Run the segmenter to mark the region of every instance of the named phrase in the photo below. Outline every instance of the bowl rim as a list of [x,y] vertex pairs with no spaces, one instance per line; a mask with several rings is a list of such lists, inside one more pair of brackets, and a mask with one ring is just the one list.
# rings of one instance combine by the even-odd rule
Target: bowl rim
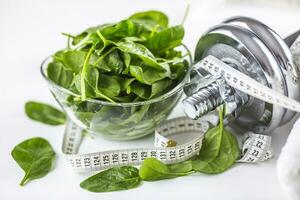
[[[84,100],[87,102],[96,103],[108,106],[120,106],[124,107],[137,106],[146,105],[158,102],[166,99],[171,96],[175,94],[182,89],[185,84],[189,79],[190,72],[192,67],[192,58],[191,53],[188,48],[184,45],[183,46],[184,48],[188,54],[189,65],[186,73],[182,80],[173,88],[171,90],[164,94],[160,96],[150,99],[144,101],[132,102],[127,102],[123,103],[119,102],[114,103],[97,99],[86,98],[88,99]],[[81,95],[76,94],[73,92],[57,84],[50,79],[48,77],[46,73],[47,67],[48,67],[48,63],[52,56],[47,56],[42,62],[40,67],[40,71],[43,77],[50,85],[54,86],[65,93],[67,93],[70,95],[81,98]]]

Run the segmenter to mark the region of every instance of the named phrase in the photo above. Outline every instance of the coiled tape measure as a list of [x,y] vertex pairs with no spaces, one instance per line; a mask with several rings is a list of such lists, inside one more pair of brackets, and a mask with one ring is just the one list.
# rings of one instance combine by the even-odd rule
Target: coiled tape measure
[[[209,122],[202,119],[197,120],[193,120],[186,117],[181,117],[166,121],[157,127],[155,131],[154,148],[141,148],[114,150],[80,154],[79,149],[83,136],[84,130],[71,121],[69,121],[65,129],[62,147],[62,151],[71,167],[78,172],[86,172],[97,171],[117,166],[132,165],[139,165],[147,158],[151,157],[156,158],[167,164],[182,162],[198,154],[202,144],[205,133],[209,128]],[[213,56],[209,55],[194,65],[194,67],[200,67],[212,75],[222,76],[228,85],[260,100],[298,112],[300,112],[300,103],[276,91],[269,88],[237,70],[221,61]],[[258,134],[247,132],[243,141],[242,150],[242,157],[236,162],[246,162],[251,163],[263,161],[272,157],[271,140],[271,136]],[[197,136],[185,143],[174,146],[174,141],[169,137],[176,134],[187,134],[189,133],[197,133]],[[294,52],[299,51],[300,47],[300,35],[290,49]]]

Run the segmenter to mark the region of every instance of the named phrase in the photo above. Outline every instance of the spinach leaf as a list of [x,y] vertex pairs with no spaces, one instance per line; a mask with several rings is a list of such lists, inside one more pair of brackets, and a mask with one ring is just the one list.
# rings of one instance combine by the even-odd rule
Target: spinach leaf
[[135,78],[131,78],[118,76],[110,76],[114,79],[117,80],[119,85],[120,85],[120,91],[123,91],[129,88],[131,83],[135,80],[136,80]]
[[83,50],[85,51],[90,49],[92,45],[98,46],[100,45],[102,49],[104,45],[103,42],[99,36],[96,32],[92,32],[88,34],[73,48],[76,50]]
[[151,90],[151,98],[156,96],[160,94],[166,90],[172,83],[172,80],[168,79],[162,79],[164,80],[160,80],[154,83],[153,84]]
[[53,166],[55,157],[55,153],[52,148],[48,141],[39,137],[26,140],[15,146],[11,153],[13,158],[24,171],[25,175],[20,183],[21,186],[25,185],[29,180],[37,179],[42,177],[48,174],[51,170]]
[[[94,54],[92,54],[90,60],[90,64],[95,67],[99,69],[100,71],[101,69],[103,73],[107,72],[111,72],[112,70],[105,61],[102,60],[101,59],[101,56],[98,56]],[[101,61],[100,62],[96,62],[100,59]]]
[[123,71],[124,67],[124,64],[119,54],[117,49],[115,49],[106,56],[105,56],[104,60],[106,64],[111,70],[117,74],[119,74]]
[[71,86],[73,79],[73,72],[70,70],[65,69],[63,64],[61,62],[57,61],[52,61],[54,62],[49,63],[47,70],[47,75],[49,78],[51,80],[57,84],[65,88],[69,88]]
[[131,61],[131,57],[129,53],[125,52],[123,54],[122,52],[122,57],[124,61],[124,65],[125,63],[126,68],[129,67]]
[[124,38],[129,37],[137,36],[137,38],[140,32],[141,34],[142,28],[142,27],[135,23],[129,20],[123,20],[118,23],[106,27],[100,30],[102,35],[109,40],[116,41],[117,41]]
[[151,81],[147,79],[149,77],[144,77],[144,73],[142,68],[139,66],[131,65],[129,68],[129,69],[131,76],[135,77],[138,81],[144,84],[152,85],[151,84],[152,81]]
[[143,162],[139,170],[139,174],[141,178],[142,179],[148,181],[153,181],[178,177],[179,176],[184,176],[189,174],[192,173],[192,167],[191,162],[185,162],[178,164],[169,165],[169,166],[163,163],[155,158],[148,158],[143,161]]
[[174,164],[166,165],[169,167],[170,171],[174,172],[175,173],[184,173],[189,174],[193,173],[192,161],[190,160],[188,160],[186,161]]
[[[119,83],[119,79],[113,76],[105,75],[106,74],[101,74],[100,77],[98,84],[98,87],[99,91],[109,97],[113,97],[118,96],[121,90],[121,85]],[[124,84],[126,84],[125,82]]]
[[141,44],[128,41],[124,42],[120,42],[116,43],[116,46],[122,51],[128,53],[133,54],[139,57],[146,63],[150,66],[158,70],[162,71],[166,71],[167,70],[163,66],[158,63],[153,55],[145,46]]
[[89,191],[94,192],[108,192],[113,191],[126,190],[134,188],[140,185],[141,181],[140,177],[139,176],[139,172],[137,168],[129,166],[122,166],[124,167],[119,167],[108,169],[88,178],[82,182],[80,183],[80,187]]
[[128,118],[124,120],[119,123],[121,125],[125,125],[129,124],[134,125],[141,121],[144,116],[145,116],[149,109],[150,105],[149,104],[145,104],[147,105],[139,106],[139,109],[135,110],[136,111],[132,113],[134,114],[131,114]]
[[151,10],[149,11],[143,12],[139,12],[134,14],[129,17],[129,19],[138,21],[142,21],[144,24],[148,22],[149,23],[157,24],[163,27],[167,27],[168,25],[168,17],[163,13],[159,11]]
[[[114,102],[110,97],[113,96],[117,96],[120,90],[120,87],[117,81],[115,81],[111,78],[106,78],[108,77],[103,74],[101,74],[101,86],[100,83],[100,76],[99,72],[96,67],[88,66],[87,68],[86,75],[84,80],[85,84],[85,95],[90,98],[95,97],[103,99],[106,99],[107,101]],[[75,78],[75,84],[77,89],[81,92],[81,78],[78,74]]]
[[81,33],[72,38],[73,40],[72,41],[72,45],[76,46],[77,45],[89,34],[85,32],[84,32],[82,33]]
[[[63,53],[61,59],[64,67],[73,71],[78,74],[82,69],[86,58],[88,53],[84,51],[79,51],[77,50],[75,51],[70,50]],[[107,72],[113,71],[115,67],[116,69],[115,70],[122,70],[123,66],[123,62],[121,61],[119,56],[117,52],[113,52],[107,56],[107,62],[97,63],[96,62],[100,57],[94,54],[91,54],[89,60],[88,65],[91,64],[98,68]],[[122,69],[117,69],[120,68]]]
[[66,115],[61,111],[49,105],[43,103],[32,101],[30,101],[25,104],[25,111],[27,115],[30,119],[44,123],[50,125],[60,125],[65,123],[66,121]]
[[67,69],[71,69],[73,71],[77,73],[81,71],[81,69],[83,66],[85,59],[87,55],[87,52],[81,51],[75,51],[69,50],[71,51],[67,51],[62,54],[62,61]]
[[136,81],[134,81],[131,85],[131,92],[135,94],[139,97],[143,99],[149,99],[151,95],[151,86],[142,84]]
[[82,100],[85,101],[86,99],[86,87],[85,82],[86,76],[88,69],[90,59],[94,49],[94,46],[92,46],[89,51],[84,60],[84,61],[81,72],[80,73],[80,88]]
[[196,171],[209,174],[213,174],[220,173],[226,170],[231,167],[239,156],[239,149],[238,144],[235,137],[228,131],[224,128],[223,121],[223,108],[219,111],[220,121],[219,125],[211,129],[206,133],[199,155],[193,162],[193,169]]
[[[163,79],[167,77],[171,77],[170,71],[169,70],[164,72],[155,70],[155,69],[147,67],[144,67],[144,70],[142,67],[134,65],[130,65],[129,68],[130,75],[134,77],[140,82],[144,84],[151,85],[155,83],[155,82]],[[166,68],[167,70],[167,67]]]
[[184,28],[180,25],[178,26],[176,26],[168,28],[154,35],[147,40],[144,44],[151,52],[155,52],[155,55],[159,55],[166,51],[170,49],[172,49],[182,44],[182,40],[184,36]]

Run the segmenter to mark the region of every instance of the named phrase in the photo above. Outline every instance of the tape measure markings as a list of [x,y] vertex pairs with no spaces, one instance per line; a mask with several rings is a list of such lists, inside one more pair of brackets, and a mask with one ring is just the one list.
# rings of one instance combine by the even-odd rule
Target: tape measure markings
[[224,78],[227,84],[249,95],[266,102],[276,105],[298,112],[300,112],[300,104],[299,102],[289,98],[287,96],[283,95],[278,92],[271,89],[257,82],[251,78],[239,71],[235,69],[224,63],[218,59],[210,55],[200,61],[196,65],[196,67],[200,67],[204,69],[213,75],[225,77]]
[[[149,148],[140,148],[106,151],[83,154],[78,154],[78,150],[81,142],[83,130],[74,123],[69,121],[66,127],[62,148],[62,150],[71,166],[76,172],[83,172],[98,171],[116,166],[133,165],[139,165],[147,158],[151,157],[156,158],[167,164],[182,162],[198,154],[201,147],[205,132],[208,130],[209,126],[208,122],[202,121],[195,121],[184,117],[183,117],[165,121],[161,126],[159,126],[155,133],[155,147]],[[165,147],[169,140],[167,137],[175,134],[185,134],[190,132],[197,132],[198,136],[186,143],[173,147]]]
[[248,132],[247,137],[243,145],[242,151],[243,155],[242,158],[237,161],[238,162],[245,162],[250,163],[263,161],[271,158],[272,157],[271,138],[270,136],[257,134],[252,133]]

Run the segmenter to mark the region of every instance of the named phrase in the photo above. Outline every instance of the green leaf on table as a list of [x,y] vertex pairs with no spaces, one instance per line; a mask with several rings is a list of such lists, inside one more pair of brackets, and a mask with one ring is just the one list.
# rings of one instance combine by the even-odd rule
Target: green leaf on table
[[52,148],[48,141],[39,137],[26,140],[15,146],[11,153],[13,158],[24,171],[25,175],[22,180],[20,184],[22,186],[31,180],[40,178],[48,174],[51,170],[53,166],[55,158],[55,153]]
[[148,158],[143,161],[143,162],[139,170],[139,174],[141,178],[142,179],[146,181],[153,181],[165,179],[173,178],[181,176],[184,176],[192,173],[192,165],[190,161],[183,162],[178,164],[167,165],[163,163],[155,158]]
[[28,117],[33,120],[41,122],[45,124],[52,125],[60,125],[65,123],[66,121],[66,117],[65,113],[49,105],[43,103],[32,101],[30,101],[25,104],[25,111]]
[[140,185],[141,181],[141,179],[139,176],[139,172],[137,168],[129,166],[125,166],[121,167],[117,167],[106,170],[88,178],[82,182],[80,183],[80,187],[89,191],[94,192],[109,192],[113,191],[126,190],[134,188]]
[[224,128],[223,121],[223,109],[220,109],[220,121],[219,125],[209,130],[206,134],[199,154],[193,162],[193,169],[196,171],[209,174],[214,174],[223,172],[231,167],[239,156],[240,152],[238,144],[236,138],[228,131]]
[[174,173],[183,173],[188,175],[189,174],[193,173],[192,161],[191,160],[187,160],[179,163],[173,164],[171,164],[167,165],[171,172],[172,171]]

